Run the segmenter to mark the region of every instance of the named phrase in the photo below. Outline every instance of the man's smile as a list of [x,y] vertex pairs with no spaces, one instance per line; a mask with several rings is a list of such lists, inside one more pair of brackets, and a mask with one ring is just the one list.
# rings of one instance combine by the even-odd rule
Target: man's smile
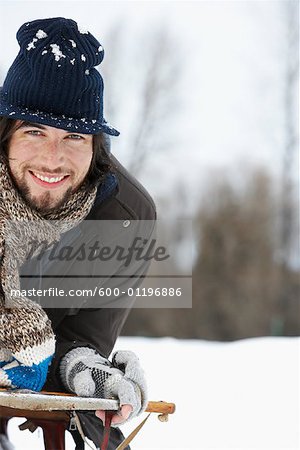
[[32,180],[37,184],[48,189],[50,189],[62,186],[69,178],[70,176],[69,174],[63,175],[56,175],[52,174],[44,173],[43,174],[35,171],[28,170]]

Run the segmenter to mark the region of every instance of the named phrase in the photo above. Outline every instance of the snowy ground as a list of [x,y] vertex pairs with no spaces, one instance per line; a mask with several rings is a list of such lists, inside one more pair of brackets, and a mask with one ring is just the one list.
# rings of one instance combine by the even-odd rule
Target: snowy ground
[[[164,339],[120,338],[115,349],[131,349],[138,353],[148,376],[151,400],[164,400],[176,403],[177,409],[175,414],[170,416],[168,424],[159,422],[155,415],[151,416],[143,429],[132,444],[132,450],[194,449],[203,450],[270,450],[300,450],[300,338],[261,338],[238,341],[231,343],[211,343],[203,341]],[[16,425],[24,420],[15,419],[9,429],[16,450],[39,450],[43,448],[41,434],[37,430],[33,435],[28,431],[19,431]],[[126,436],[141,419],[139,418],[122,427]],[[74,449],[71,439],[67,439],[67,449]]]

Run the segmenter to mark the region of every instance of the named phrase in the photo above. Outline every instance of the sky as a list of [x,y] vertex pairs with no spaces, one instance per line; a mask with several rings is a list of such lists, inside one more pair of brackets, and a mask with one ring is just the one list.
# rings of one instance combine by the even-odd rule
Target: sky
[[[149,419],[132,443],[131,450],[300,450],[300,338],[255,338],[226,343],[189,340],[138,338],[120,337],[114,348],[118,350],[130,349],[138,355],[147,377],[150,399],[176,403],[176,410],[166,423],[159,422],[154,414]],[[41,434],[18,430],[16,425],[25,421],[21,419],[14,419],[9,426],[9,431],[16,450],[41,450]],[[123,433],[127,436],[141,421],[146,415],[142,415],[122,427]],[[68,450],[75,449],[72,440],[68,438]]]
[[[154,151],[139,178],[155,197],[171,191],[175,185],[182,184],[186,192],[193,192],[189,199],[193,208],[201,187],[214,173],[219,174],[226,170],[233,173],[242,172],[250,167],[263,165],[273,173],[278,174],[281,168],[282,150],[284,142],[282,82],[285,52],[283,9],[283,1],[240,0],[234,1],[71,1],[28,1],[0,0],[1,9],[0,24],[0,83],[19,49],[14,35],[22,23],[38,18],[62,16],[72,18],[82,24],[100,40],[106,51],[105,60],[109,65],[109,57],[113,50],[108,36],[111,29],[117,24],[125,30],[122,41],[123,66],[114,77],[119,79],[120,93],[113,125],[121,131],[121,136],[113,140],[113,152],[126,166],[130,150],[130,138],[138,118],[133,105],[138,102],[139,90],[137,80],[138,73],[142,70],[143,62],[136,58],[136,47],[147,59],[147,46],[160,26],[169,30],[174,41],[174,51],[180,59],[180,72],[175,71],[174,77],[179,79],[174,98],[176,107],[165,114],[155,132],[160,133],[170,138],[169,148],[165,152]],[[105,104],[109,104],[112,88],[109,80],[105,80]],[[157,183],[157,173],[163,178],[164,183]]]

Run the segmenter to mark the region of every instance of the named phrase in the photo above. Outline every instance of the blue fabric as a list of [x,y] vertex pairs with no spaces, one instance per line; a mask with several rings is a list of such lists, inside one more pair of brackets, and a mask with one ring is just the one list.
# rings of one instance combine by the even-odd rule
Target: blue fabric
[[[45,383],[47,376],[48,368],[52,359],[52,355],[39,364],[34,364],[31,366],[26,366],[19,363],[19,366],[9,369],[2,368],[7,375],[9,379],[13,386],[22,389],[28,389],[36,391],[40,391]],[[1,363],[1,367],[2,366],[9,363]]]
[[8,72],[0,93],[0,116],[42,124],[74,132],[89,134],[96,134],[102,132],[116,136],[120,133],[108,124],[103,117],[103,98],[104,84],[100,73],[95,67],[102,62],[104,55],[103,47],[93,35],[87,31],[81,30],[75,21],[59,17],[55,18],[39,19],[23,24],[17,32],[17,39],[21,49]]
[[96,201],[103,201],[110,196],[110,195],[113,191],[118,185],[118,180],[115,174],[109,172],[104,180],[100,185],[97,191],[96,197]]

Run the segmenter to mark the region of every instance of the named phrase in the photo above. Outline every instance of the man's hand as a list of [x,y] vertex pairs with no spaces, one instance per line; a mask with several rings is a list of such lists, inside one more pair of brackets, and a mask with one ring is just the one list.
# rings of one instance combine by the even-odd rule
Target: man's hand
[[[131,405],[125,404],[120,409],[117,414],[113,415],[111,422],[112,425],[116,425],[124,423],[128,420],[130,415],[133,411],[133,407]],[[101,410],[96,410],[95,414],[98,418],[102,420],[104,426],[105,422],[105,411]]]
[[[137,357],[132,351],[119,351],[114,353],[112,363],[92,349],[83,347],[79,347],[70,351],[62,360],[60,367],[62,380],[66,388],[78,395],[88,397],[115,398],[119,400],[120,404],[120,410],[112,419],[112,424],[116,425],[123,423],[129,419],[143,412],[147,404],[147,391],[145,377]],[[104,422],[105,415],[104,411],[96,411],[96,415]]]

